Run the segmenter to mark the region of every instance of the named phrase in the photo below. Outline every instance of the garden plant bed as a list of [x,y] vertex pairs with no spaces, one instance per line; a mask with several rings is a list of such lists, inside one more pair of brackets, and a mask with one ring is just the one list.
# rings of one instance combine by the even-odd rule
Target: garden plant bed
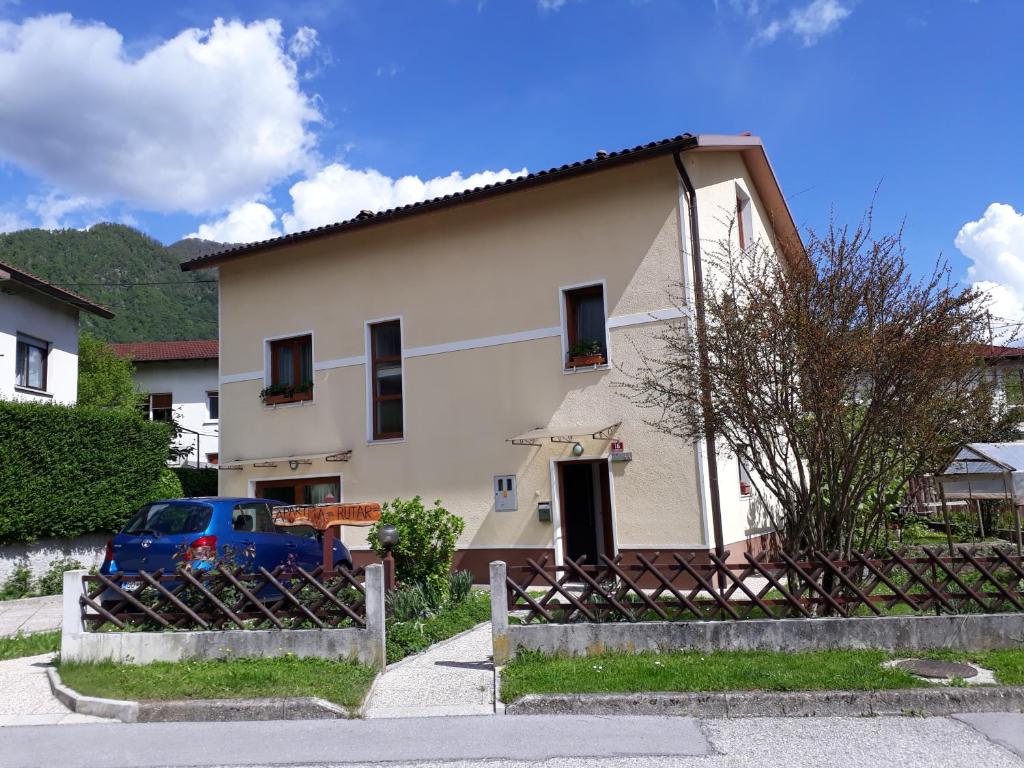
[[386,640],[387,646],[387,663],[392,664],[412,654],[420,652],[434,644],[455,636],[489,620],[491,615],[490,594],[483,591],[473,591],[463,602],[442,609],[428,617],[412,621],[402,621],[388,620]]
[[158,662],[146,665],[119,664],[111,662],[60,664],[59,671],[63,684],[82,695],[120,701],[155,702],[173,702],[207,700],[246,700],[314,697],[336,704],[352,714],[362,703],[375,677],[375,671],[369,666],[346,660],[332,661],[308,658],[281,657],[277,658],[244,658],[212,661]]

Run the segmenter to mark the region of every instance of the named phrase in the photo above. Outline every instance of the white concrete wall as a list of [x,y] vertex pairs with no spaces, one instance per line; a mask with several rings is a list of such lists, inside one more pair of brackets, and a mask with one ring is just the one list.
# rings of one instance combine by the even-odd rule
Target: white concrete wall
[[[77,398],[79,317],[77,308],[7,283],[0,285],[0,399],[19,400],[73,404]],[[15,387],[16,344],[19,333],[50,343],[47,363],[46,393],[36,393]]]
[[[137,389],[151,393],[171,393],[173,409],[182,427],[200,433],[198,458],[202,465],[206,463],[206,454],[219,452],[219,422],[210,418],[207,403],[206,392],[218,390],[218,361],[212,360],[150,362],[137,362],[135,378]],[[196,435],[184,431],[178,441],[179,447],[188,446],[196,448]],[[197,455],[194,451],[187,459],[188,464],[194,466]]]
[[0,546],[0,583],[8,579],[19,562],[26,562],[35,579],[44,574],[49,568],[53,561],[66,558],[78,560],[87,568],[101,565],[104,555],[106,542],[110,538],[110,534],[92,534],[73,539],[44,539],[28,543],[19,543]]

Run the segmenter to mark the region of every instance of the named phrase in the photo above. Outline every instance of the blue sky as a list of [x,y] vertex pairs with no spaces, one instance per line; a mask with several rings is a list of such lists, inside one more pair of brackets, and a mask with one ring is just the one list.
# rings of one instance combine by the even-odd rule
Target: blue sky
[[498,178],[684,132],[735,133],[748,130],[762,136],[799,224],[822,226],[833,208],[840,220],[856,219],[878,187],[876,226],[889,229],[904,221],[911,262],[923,272],[941,251],[950,259],[956,278],[990,287],[1002,317],[1024,320],[1024,169],[1017,129],[1022,117],[1024,3],[1014,0],[429,0],[378,2],[341,0],[220,0],[149,3],[0,1],[0,228],[82,226],[107,219],[129,222],[167,243],[192,233],[241,240],[297,229],[463,185]]

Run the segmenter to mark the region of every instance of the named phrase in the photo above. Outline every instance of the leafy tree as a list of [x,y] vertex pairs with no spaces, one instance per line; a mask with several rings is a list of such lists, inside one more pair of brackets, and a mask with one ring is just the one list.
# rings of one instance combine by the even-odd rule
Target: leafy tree
[[787,262],[763,241],[738,251],[731,236],[709,247],[703,325],[672,324],[661,335],[662,353],[645,357],[626,385],[631,400],[658,413],[650,422],[662,431],[692,441],[709,435],[749,466],[760,506],[790,551],[851,551],[876,541],[910,477],[941,468],[959,442],[1003,432],[1013,417],[995,406],[993,388],[977,353],[989,340],[984,297],[973,289],[960,289],[951,283],[948,267],[940,261],[924,280],[912,278],[899,232],[873,237],[870,212],[856,229],[832,224],[824,233],[808,232],[804,259]]
[[87,332],[82,332],[79,341],[78,404],[85,406],[94,406],[108,408],[136,408],[140,395],[135,391],[134,378],[134,368],[131,361],[117,356],[110,345]]

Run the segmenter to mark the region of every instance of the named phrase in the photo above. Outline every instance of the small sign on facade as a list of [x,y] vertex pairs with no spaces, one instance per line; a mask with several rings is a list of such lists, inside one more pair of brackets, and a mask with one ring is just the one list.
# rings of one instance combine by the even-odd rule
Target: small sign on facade
[[615,454],[620,454],[624,452],[624,442],[621,440],[615,439],[610,441],[610,453]]

